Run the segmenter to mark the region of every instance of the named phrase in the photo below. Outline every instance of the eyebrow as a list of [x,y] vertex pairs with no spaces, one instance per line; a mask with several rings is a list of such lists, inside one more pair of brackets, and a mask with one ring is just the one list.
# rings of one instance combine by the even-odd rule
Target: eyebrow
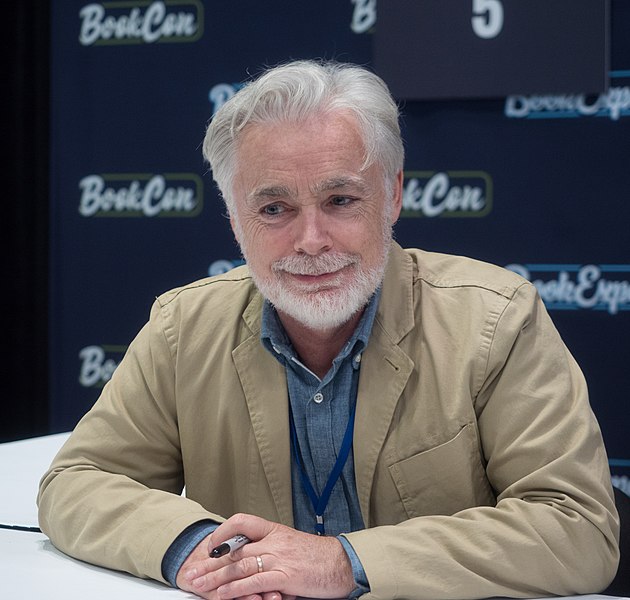
[[248,195],[248,201],[253,202],[270,198],[285,198],[291,196],[291,191],[287,187],[280,185],[274,185],[270,186],[267,186],[256,189]]
[[314,187],[313,191],[317,193],[346,188],[355,188],[362,192],[366,191],[366,185],[363,178],[356,176],[342,176],[331,178],[318,183]]
[[[313,187],[311,191],[315,194],[350,188],[358,189],[358,191],[362,193],[366,191],[367,187],[363,178],[356,176],[340,176],[330,178],[317,183]],[[263,186],[251,192],[248,196],[248,201],[253,203],[263,200],[277,198],[287,198],[295,195],[288,187],[281,185],[271,185],[269,186]]]

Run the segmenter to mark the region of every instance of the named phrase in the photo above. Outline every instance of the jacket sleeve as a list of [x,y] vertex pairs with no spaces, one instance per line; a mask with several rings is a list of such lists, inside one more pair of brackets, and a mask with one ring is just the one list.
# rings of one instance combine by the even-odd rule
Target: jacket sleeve
[[203,509],[199,504],[181,496],[183,485],[183,472],[174,394],[174,352],[165,336],[160,307],[156,303],[149,322],[136,337],[93,408],[80,422],[42,479],[38,498],[40,526],[58,548],[69,555],[99,565],[163,581],[160,562],[171,543],[189,524],[209,518],[219,522],[224,519]]
[[618,519],[613,499],[607,458],[598,425],[590,408],[585,381],[575,361],[566,349],[532,285],[525,284],[508,300],[489,338],[490,342],[473,391],[481,447],[486,461],[486,475],[498,499],[495,506],[474,507],[446,516],[429,515],[412,518],[397,525],[380,526],[346,535],[365,568],[371,591],[365,598],[412,598],[416,599],[477,598],[498,596],[529,597],[600,592],[613,578],[618,562]]

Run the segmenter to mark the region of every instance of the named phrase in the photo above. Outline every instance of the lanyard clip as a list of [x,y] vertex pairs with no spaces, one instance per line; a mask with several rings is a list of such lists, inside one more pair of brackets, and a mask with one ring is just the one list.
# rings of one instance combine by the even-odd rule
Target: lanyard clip
[[316,531],[317,535],[324,535],[325,532],[324,527],[323,515],[316,515]]

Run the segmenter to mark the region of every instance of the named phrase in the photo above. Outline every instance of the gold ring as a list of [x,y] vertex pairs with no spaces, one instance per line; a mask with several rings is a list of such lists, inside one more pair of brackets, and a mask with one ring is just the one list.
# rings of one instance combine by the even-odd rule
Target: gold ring
[[264,569],[263,568],[263,561],[261,557],[262,556],[256,556],[257,565],[258,569],[258,573],[262,573]]

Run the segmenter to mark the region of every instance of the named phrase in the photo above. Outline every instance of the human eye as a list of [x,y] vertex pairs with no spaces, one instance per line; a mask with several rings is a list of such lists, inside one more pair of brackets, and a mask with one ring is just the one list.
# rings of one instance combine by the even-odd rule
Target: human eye
[[261,213],[265,216],[273,217],[281,214],[284,212],[284,208],[281,204],[277,203],[274,203],[263,206],[261,209]]
[[353,201],[354,203],[354,198],[352,198],[348,196],[335,196],[331,198],[331,203],[332,205],[341,207],[350,205]]

